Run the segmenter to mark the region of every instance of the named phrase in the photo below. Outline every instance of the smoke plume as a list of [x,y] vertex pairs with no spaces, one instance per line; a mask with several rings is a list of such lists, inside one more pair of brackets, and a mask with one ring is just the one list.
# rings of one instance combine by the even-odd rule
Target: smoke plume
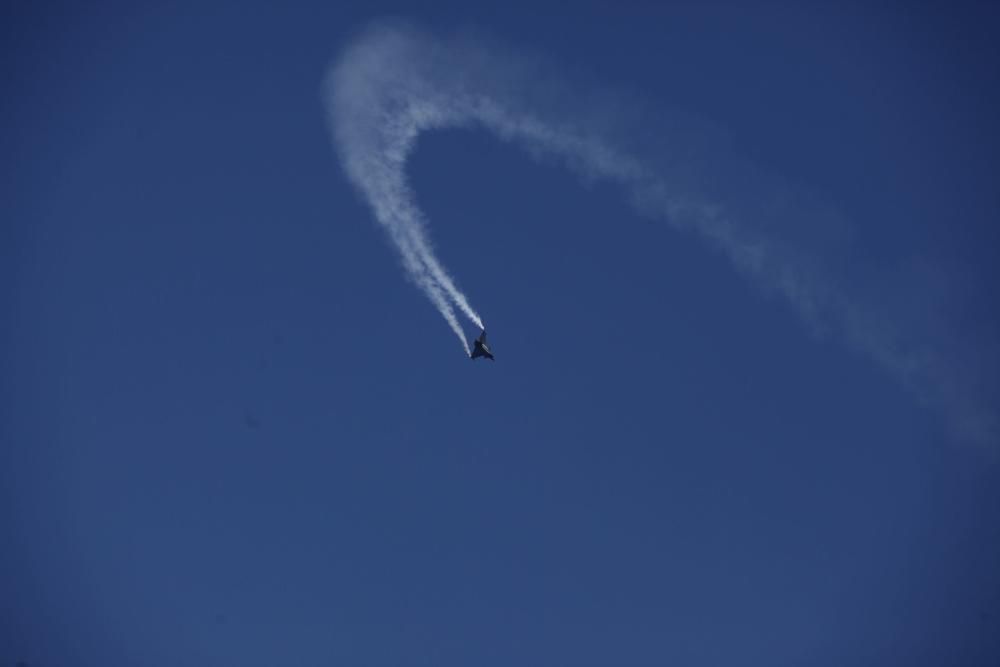
[[[436,255],[428,236],[427,220],[417,205],[406,176],[407,161],[421,132],[443,128],[480,127],[523,147],[533,158],[560,162],[587,180],[605,180],[619,184],[638,212],[704,239],[718,249],[761,290],[784,297],[817,336],[836,336],[879,364],[921,400],[944,411],[957,434],[983,445],[997,443],[997,416],[990,406],[981,364],[986,348],[980,345],[965,353],[955,332],[942,331],[935,311],[888,313],[893,298],[872,302],[870,287],[854,285],[826,258],[845,244],[847,224],[828,208],[733,154],[706,123],[674,112],[643,113],[636,100],[566,83],[566,76],[542,63],[480,38],[439,39],[407,25],[384,23],[366,29],[352,41],[335,64],[326,80],[325,97],[334,142],[345,171],[397,248],[407,275],[427,296],[468,350],[457,312],[482,329],[482,320]],[[811,234],[803,237],[801,229],[810,224]]]

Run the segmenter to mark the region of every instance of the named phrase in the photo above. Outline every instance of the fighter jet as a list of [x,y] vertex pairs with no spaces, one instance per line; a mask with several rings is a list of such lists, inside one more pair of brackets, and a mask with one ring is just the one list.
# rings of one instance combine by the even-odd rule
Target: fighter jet
[[478,357],[484,357],[493,361],[494,357],[489,348],[486,341],[486,333],[484,329],[478,338],[474,342],[474,346],[470,357],[473,361]]

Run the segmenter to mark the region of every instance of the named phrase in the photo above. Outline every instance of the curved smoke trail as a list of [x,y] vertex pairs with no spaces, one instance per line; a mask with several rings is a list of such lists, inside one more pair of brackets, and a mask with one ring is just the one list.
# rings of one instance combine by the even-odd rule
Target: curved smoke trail
[[465,47],[437,43],[409,28],[383,26],[374,28],[345,51],[327,80],[327,102],[335,142],[347,175],[369,203],[376,218],[398,248],[407,274],[422,289],[469,351],[454,308],[483,329],[483,321],[435,255],[427,235],[425,218],[416,203],[405,174],[405,165],[419,135],[424,131],[479,123],[507,139],[521,140],[533,151],[542,150],[575,160],[596,175],[624,181],[639,179],[640,167],[596,141],[542,122],[496,93],[497,64],[480,52],[472,60],[457,51]]
[[993,447],[997,441],[997,417],[990,405],[989,365],[981,363],[988,346],[965,350],[961,337],[939,326],[936,312],[886,314],[894,299],[872,302],[873,285],[852,285],[853,276],[838,276],[836,266],[823,260],[832,248],[811,249],[799,230],[805,225],[825,239],[823,224],[835,229],[839,223],[826,207],[812,202],[777,179],[725,152],[699,122],[660,112],[650,123],[622,100],[571,89],[539,63],[478,41],[437,39],[406,25],[380,24],[365,30],[348,46],[327,77],[325,95],[334,141],[347,176],[361,193],[399,251],[405,271],[433,303],[469,352],[455,309],[481,328],[482,320],[436,256],[427,235],[426,222],[406,179],[405,166],[420,133],[435,129],[477,126],[524,147],[534,158],[559,160],[586,179],[605,179],[621,185],[639,212],[701,236],[720,250],[760,288],[783,296],[816,334],[835,333],[891,373],[920,400],[943,408],[958,436]]

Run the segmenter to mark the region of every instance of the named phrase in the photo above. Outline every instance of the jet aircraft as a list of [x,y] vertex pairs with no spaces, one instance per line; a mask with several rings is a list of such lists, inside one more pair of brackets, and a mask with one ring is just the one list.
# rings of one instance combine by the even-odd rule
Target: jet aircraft
[[486,342],[486,331],[484,329],[478,338],[474,341],[473,350],[470,357],[473,361],[478,357],[484,357],[490,359],[491,361],[495,360]]

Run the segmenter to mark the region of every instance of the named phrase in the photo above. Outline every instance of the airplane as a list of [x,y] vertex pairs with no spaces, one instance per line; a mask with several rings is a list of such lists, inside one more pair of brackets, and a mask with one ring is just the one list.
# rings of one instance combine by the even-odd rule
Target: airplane
[[489,348],[486,341],[486,331],[484,329],[478,338],[474,342],[473,350],[469,358],[473,360],[479,357],[484,357],[494,361],[494,357]]

